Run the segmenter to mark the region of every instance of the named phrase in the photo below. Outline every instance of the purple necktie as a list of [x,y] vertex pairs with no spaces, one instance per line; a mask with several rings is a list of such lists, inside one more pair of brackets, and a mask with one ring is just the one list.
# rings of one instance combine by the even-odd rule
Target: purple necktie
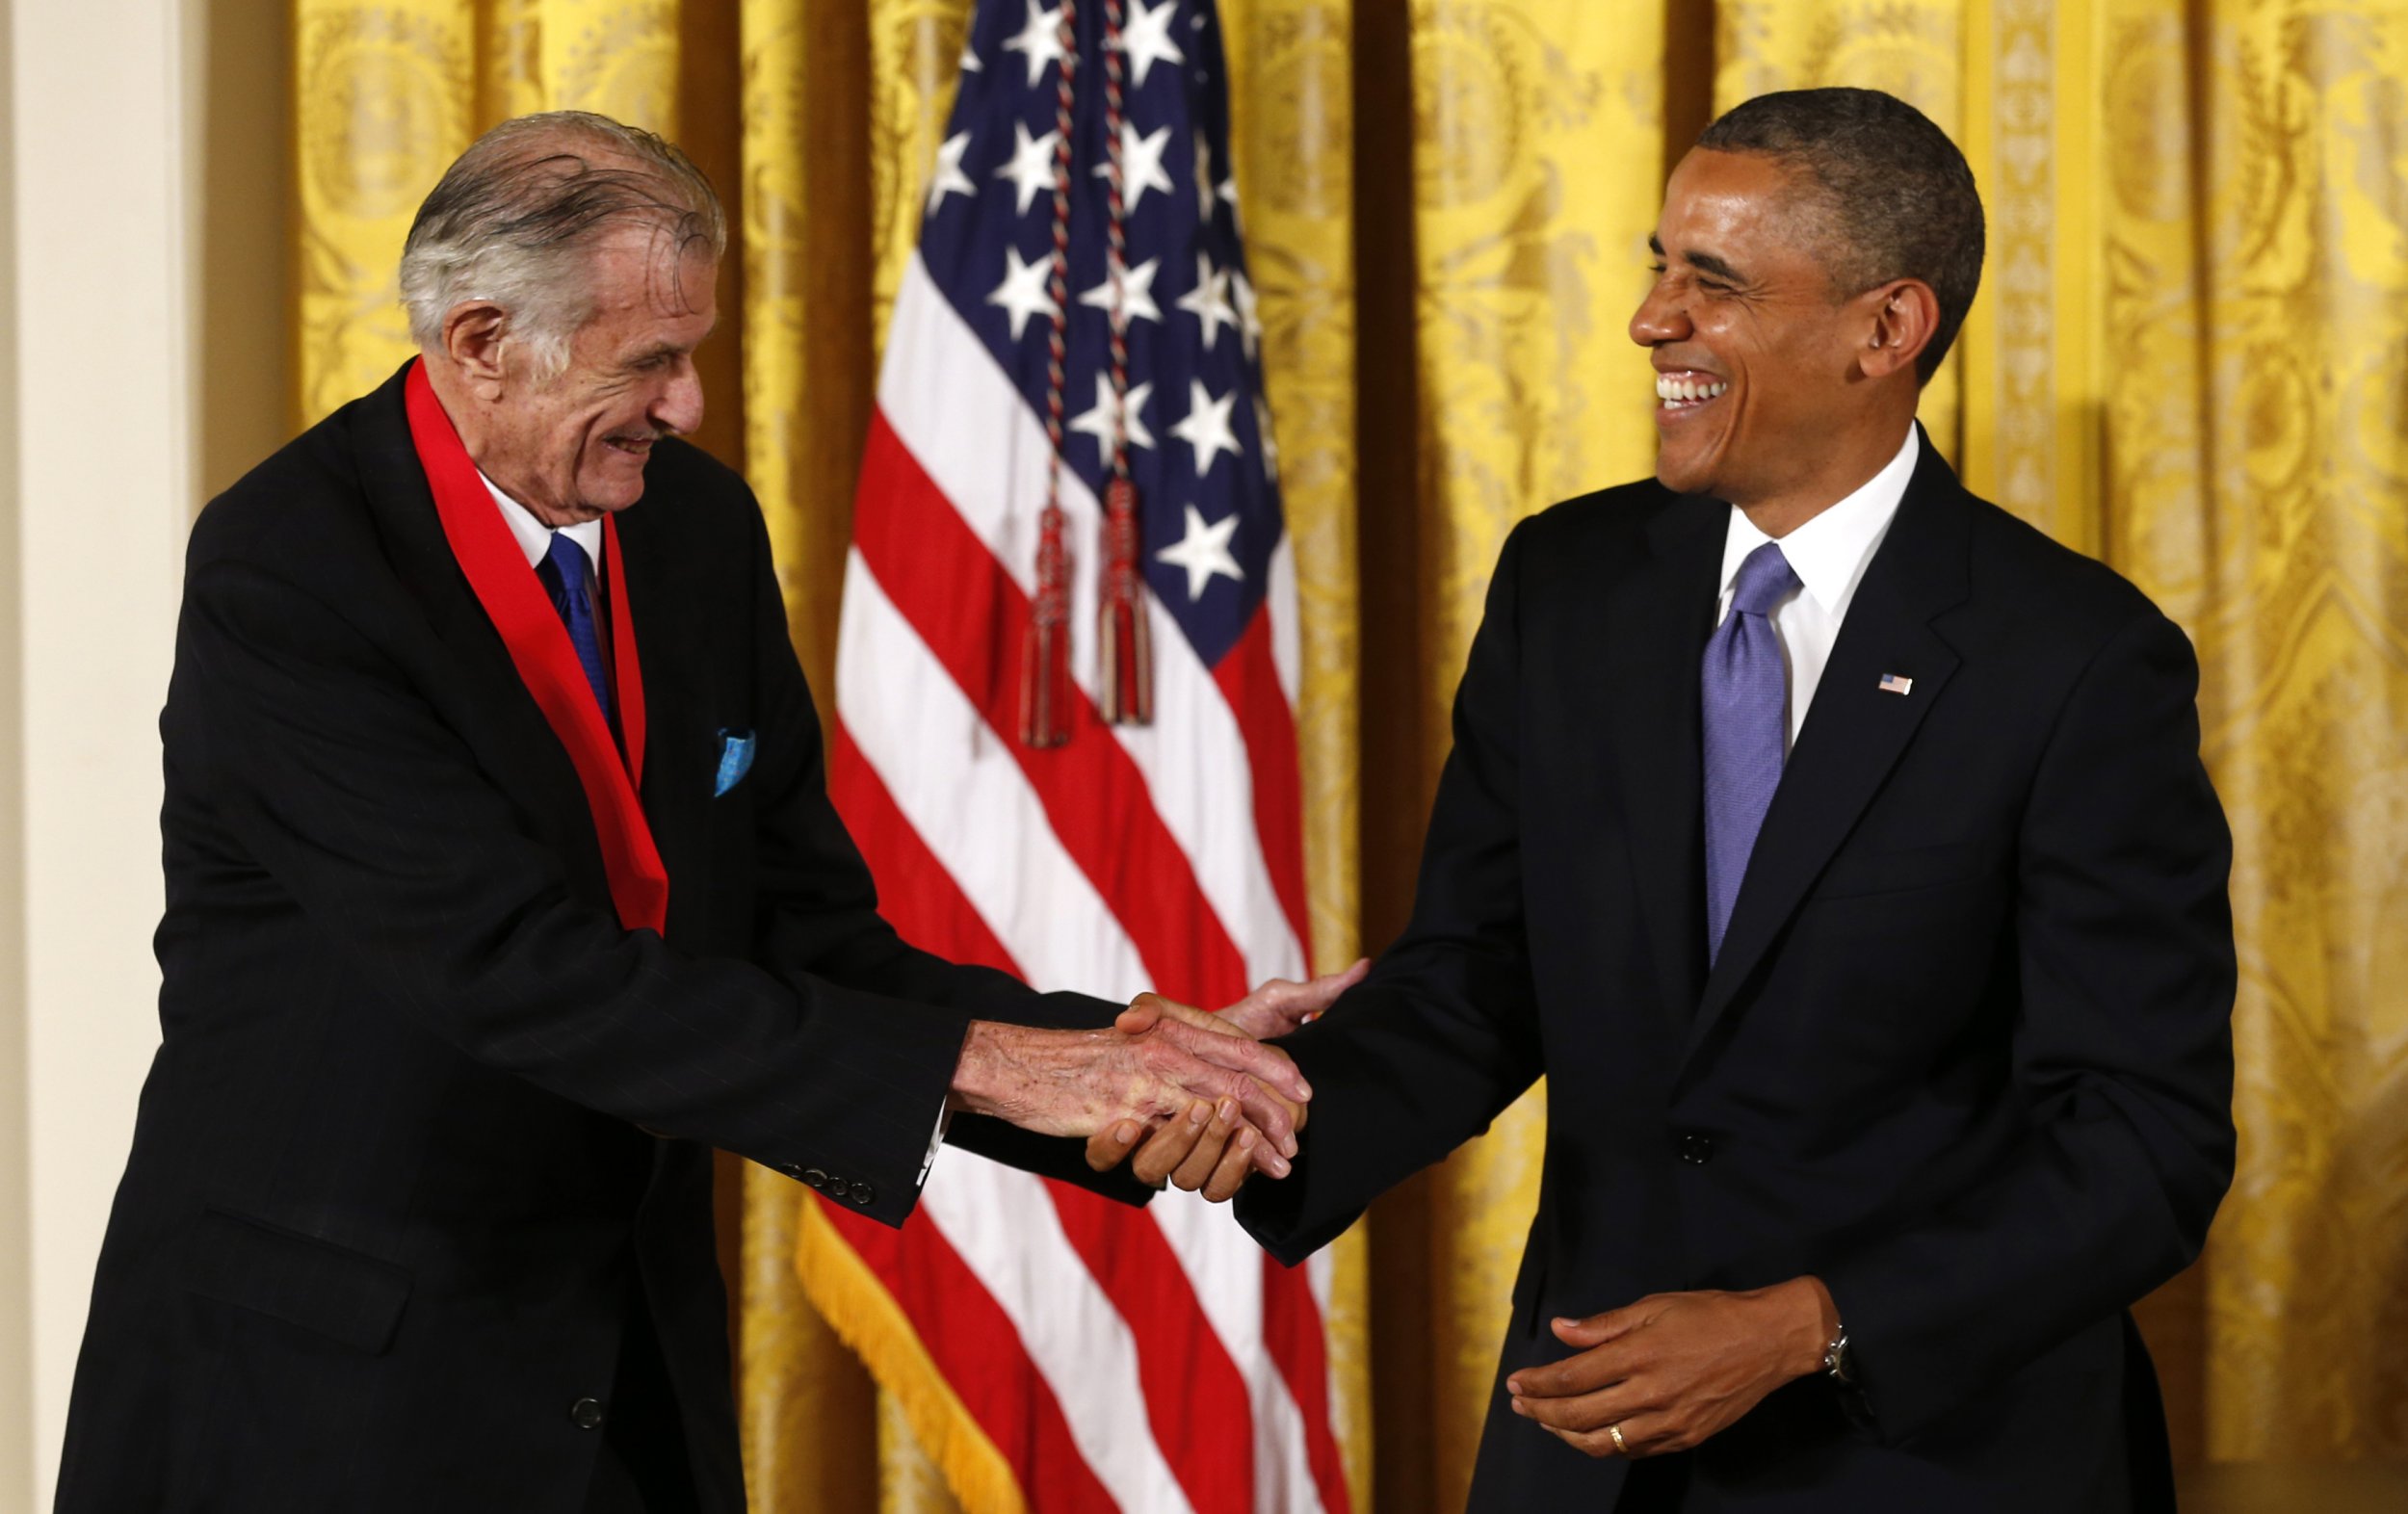
[[1767,542],[1750,553],[1738,572],[1730,613],[1708,642],[1702,665],[1702,692],[1707,910],[1710,965],[1718,954],[1754,844],[1783,771],[1787,714],[1787,675],[1781,647],[1768,616],[1771,607],[1801,585],[1775,542]]
[[615,731],[615,713],[599,638],[589,581],[589,561],[584,549],[564,532],[555,531],[545,559],[536,569],[563,624],[606,722]]

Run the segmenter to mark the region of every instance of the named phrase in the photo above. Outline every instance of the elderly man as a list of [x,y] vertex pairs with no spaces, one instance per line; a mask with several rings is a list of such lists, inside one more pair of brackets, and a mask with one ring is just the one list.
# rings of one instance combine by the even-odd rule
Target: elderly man
[[[1756,98],[1716,120],[1670,178],[1655,242],[1656,276],[1629,329],[1652,354],[1661,441],[1658,481],[1603,491],[1525,521],[1505,544],[1462,684],[1409,929],[1360,989],[1283,1041],[1319,1092],[1294,1177],[1240,1195],[1241,1220],[1291,1263],[1337,1234],[1379,1192],[1474,1135],[1543,1073],[1553,1095],[1543,1195],[1523,1261],[1471,1501],[1485,1509],[2072,1511],[2171,1507],[2172,1489],[2156,1378],[2127,1307],[2192,1259],[2232,1175],[2228,830],[2199,760],[2190,645],[2134,587],[1967,493],[1914,423],[1918,398],[1967,314],[1982,260],[1983,218],[1968,165],[1932,122],[1887,94],[1825,89]],[[1181,1160],[1156,1137],[1139,1172]],[[1099,1162],[1127,1147],[1114,1131],[1090,1146]]]
[[[742,1153],[890,1224],[909,1214],[949,1109],[953,1142],[1141,1199],[1138,1184],[1088,1177],[1071,1136],[1211,1101],[1273,1173],[1294,1149],[1291,1107],[1306,1090],[1278,1052],[1173,1022],[1113,1031],[1114,1004],[1053,995],[913,952],[878,920],[870,879],[823,792],[820,733],[792,650],[760,514],[741,480],[675,437],[702,414],[693,352],[711,330],[724,220],[707,182],[672,145],[600,117],[563,114],[508,122],[473,145],[420,208],[401,272],[419,359],[287,447],[208,507],[195,529],[165,735],[163,1034],[101,1261],[69,1417],[61,1510],[730,1511],[744,1507],[712,1222],[711,1146]],[[1243,1006],[1248,1024],[1286,992],[1272,988]]]

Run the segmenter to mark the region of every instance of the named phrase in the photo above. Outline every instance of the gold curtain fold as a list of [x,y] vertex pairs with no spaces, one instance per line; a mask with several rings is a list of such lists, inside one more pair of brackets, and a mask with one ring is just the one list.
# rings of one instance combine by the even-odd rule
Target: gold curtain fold
[[2395,1347],[2408,1315],[2408,5],[2306,3],[2120,4],[2108,7],[2108,327],[2107,554],[2181,620],[2199,645],[2206,754],[2233,822],[2241,979],[2236,1022],[2242,1164],[2206,1261],[2206,1445],[2218,1459],[2396,1457],[2408,1451],[2408,1370]]
[[[2182,1458],[2408,1455],[2408,1371],[2385,1346],[2408,1322],[2408,0],[1223,0],[1239,180],[1302,603],[1301,737],[1317,966],[1333,967],[1400,926],[1451,700],[1499,543],[1515,520],[1562,497],[1645,473],[1654,446],[1644,361],[1624,336],[1665,172],[1714,108],[1774,87],[1871,84],[1914,99],[1964,144],[1988,204],[1993,238],[1982,296],[1924,413],[1975,489],[2133,577],[2189,631],[2201,651],[2206,753],[2236,827],[2242,1170],[2201,1266],[2144,1308]],[[946,116],[971,0],[294,0],[296,419],[309,421],[382,379],[409,350],[392,268],[416,202],[479,128],[516,110],[583,105],[667,131],[715,174],[736,219],[702,442],[747,472],[768,517],[798,651],[824,702],[853,486],[888,303],[918,231],[919,189]],[[1358,1508],[1460,1507],[1544,1143],[1537,1093],[1453,1161],[1387,1197],[1342,1248],[1332,1326],[1339,1410]],[[806,1219],[791,1182],[728,1165],[745,1454],[756,1509],[946,1514],[942,1481],[797,1287],[792,1264]]]
[[396,259],[417,205],[447,166],[472,140],[476,85],[474,7],[465,0],[294,0],[297,227],[297,421],[304,427],[383,380],[413,350],[398,300]]
[[680,40],[678,0],[484,0],[484,117],[493,120],[549,109],[589,110],[677,138]]

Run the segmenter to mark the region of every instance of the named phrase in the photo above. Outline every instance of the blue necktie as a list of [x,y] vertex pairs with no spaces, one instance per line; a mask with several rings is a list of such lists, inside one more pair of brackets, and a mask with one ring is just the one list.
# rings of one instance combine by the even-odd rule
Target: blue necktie
[[613,702],[600,642],[589,579],[589,558],[583,548],[564,532],[555,531],[545,559],[536,570],[563,624],[607,724],[615,725]]
[[1773,606],[1801,584],[1775,543],[1766,542],[1745,559],[1738,574],[1730,613],[1707,644],[1702,666],[1702,693],[1707,908],[1710,965],[1718,954],[1752,849],[1784,769],[1787,710],[1787,675],[1780,643],[1767,616]]

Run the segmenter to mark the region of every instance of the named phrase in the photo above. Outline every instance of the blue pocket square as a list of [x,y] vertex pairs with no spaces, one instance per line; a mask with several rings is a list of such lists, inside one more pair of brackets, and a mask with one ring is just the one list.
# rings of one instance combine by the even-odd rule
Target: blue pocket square
[[755,735],[749,731],[735,731],[722,728],[719,733],[721,745],[715,785],[714,797],[724,796],[746,777],[752,765],[756,744]]

